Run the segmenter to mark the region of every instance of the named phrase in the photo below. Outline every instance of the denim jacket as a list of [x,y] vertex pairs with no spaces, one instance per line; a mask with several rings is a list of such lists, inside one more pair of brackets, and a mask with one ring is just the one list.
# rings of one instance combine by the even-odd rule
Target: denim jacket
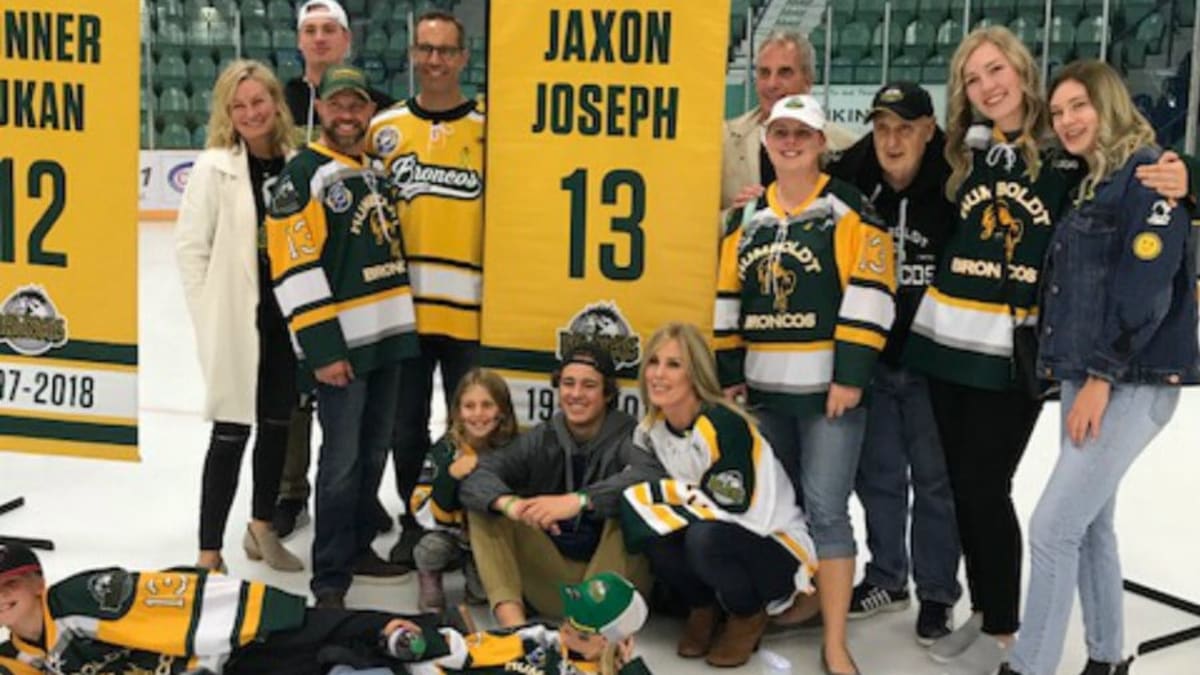
[[1145,147],[1134,154],[1127,163],[1094,188],[1094,196],[1071,209],[1056,226],[1046,257],[1043,273],[1039,373],[1049,380],[1084,380],[1089,374],[1113,382],[1178,385],[1200,383],[1200,349],[1197,334],[1198,321],[1195,253],[1189,214],[1182,206],[1170,207],[1166,199],[1141,184],[1133,173],[1138,165],[1157,161],[1159,151]]

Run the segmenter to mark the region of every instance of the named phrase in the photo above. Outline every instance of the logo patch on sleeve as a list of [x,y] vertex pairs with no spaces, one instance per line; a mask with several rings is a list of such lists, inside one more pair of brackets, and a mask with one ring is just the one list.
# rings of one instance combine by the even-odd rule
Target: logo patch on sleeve
[[1161,239],[1157,234],[1149,232],[1144,232],[1135,237],[1133,242],[1132,249],[1135,256],[1141,260],[1146,261],[1150,261],[1156,259],[1162,253],[1162,243]]

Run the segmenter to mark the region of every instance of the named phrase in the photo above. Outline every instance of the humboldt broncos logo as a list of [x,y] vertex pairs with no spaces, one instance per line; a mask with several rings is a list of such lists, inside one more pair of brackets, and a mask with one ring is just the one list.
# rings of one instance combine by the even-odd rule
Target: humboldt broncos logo
[[760,288],[773,291],[774,300],[773,307],[776,312],[782,313],[787,311],[789,298],[795,289],[797,280],[795,272],[785,268],[778,259],[767,258],[760,262],[757,274]]
[[983,240],[991,239],[995,235],[997,227],[1004,228],[1004,242],[1006,259],[1011,261],[1017,244],[1021,241],[1023,233],[1023,222],[1013,217],[1005,200],[997,199],[994,204],[986,205],[982,218],[982,231],[979,237]]
[[573,317],[566,328],[559,328],[557,358],[561,360],[570,349],[580,344],[594,343],[607,350],[618,368],[635,367],[640,363],[641,355],[640,335],[633,331],[630,324],[613,301],[595,303],[588,305]]
[[418,196],[427,194],[455,199],[470,200],[478,198],[482,191],[482,178],[476,170],[430,164],[425,164],[419,161],[414,152],[396,157],[391,163],[390,168],[391,177],[403,200],[410,201]]

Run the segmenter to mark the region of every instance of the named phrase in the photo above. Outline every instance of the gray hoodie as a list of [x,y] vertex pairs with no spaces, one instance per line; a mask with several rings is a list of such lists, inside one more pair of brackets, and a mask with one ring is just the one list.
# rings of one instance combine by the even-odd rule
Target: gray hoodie
[[[579,444],[570,435],[562,411],[556,412],[550,420],[535,427],[503,448],[480,455],[477,468],[460,483],[460,499],[467,509],[487,512],[494,500],[507,493],[525,497],[581,491],[588,496],[595,515],[601,518],[618,518],[621,491],[634,484],[665,477],[666,473],[652,454],[634,446],[632,436],[636,422],[630,415],[617,410],[609,410],[598,434],[587,443]],[[583,477],[573,476],[570,457],[578,452],[587,455],[586,468]]]

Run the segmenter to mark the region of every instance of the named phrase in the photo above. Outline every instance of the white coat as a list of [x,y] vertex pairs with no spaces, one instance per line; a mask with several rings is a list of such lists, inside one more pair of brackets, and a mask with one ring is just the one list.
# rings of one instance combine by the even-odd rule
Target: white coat
[[259,340],[256,320],[259,295],[258,276],[258,224],[246,149],[241,145],[231,148],[205,150],[195,162],[183,195],[176,225],[176,254],[186,299],[193,324],[201,367],[206,385],[205,419],[246,424],[255,423]]

